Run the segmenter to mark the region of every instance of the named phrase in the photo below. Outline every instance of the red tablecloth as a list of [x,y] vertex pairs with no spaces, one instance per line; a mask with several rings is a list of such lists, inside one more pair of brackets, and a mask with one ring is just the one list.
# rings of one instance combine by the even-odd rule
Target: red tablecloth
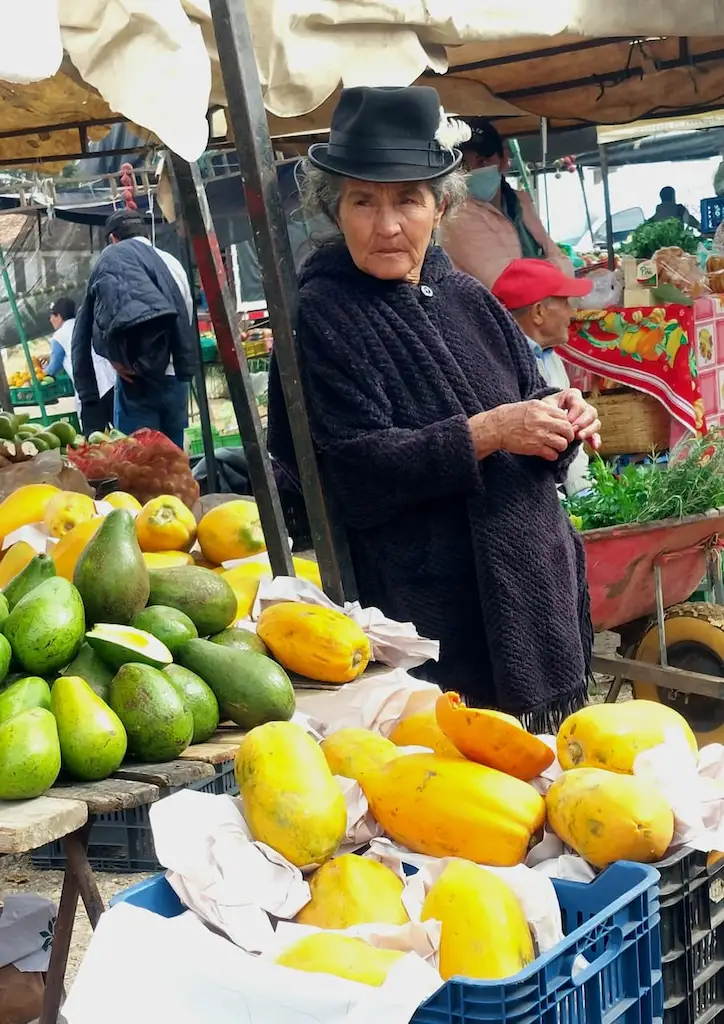
[[[699,337],[694,308],[678,305],[663,305],[655,307],[623,308],[579,312],[571,326],[568,343],[561,351],[561,355],[580,372],[570,376],[591,391],[595,376],[638,389],[658,399],[684,431],[701,432],[706,429],[706,404],[703,398],[696,351]],[[707,300],[707,311],[713,304]]]

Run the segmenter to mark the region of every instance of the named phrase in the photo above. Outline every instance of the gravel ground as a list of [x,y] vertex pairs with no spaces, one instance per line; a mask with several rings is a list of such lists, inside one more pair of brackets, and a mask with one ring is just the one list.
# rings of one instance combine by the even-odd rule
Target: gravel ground
[[[21,891],[32,892],[58,902],[60,897],[63,876],[61,871],[47,871],[34,868],[29,857],[24,856],[0,858],[0,902],[4,894]],[[66,988],[71,986],[91,937],[91,931],[82,903],[79,901],[66,978]],[[102,897],[106,905],[115,894],[150,876],[146,874],[113,874],[97,872],[95,877]],[[601,633],[596,636],[596,650],[600,653],[615,653],[618,643],[617,635],[610,633]],[[611,681],[598,676],[591,690],[591,698],[595,703],[604,701]],[[630,691],[626,686],[618,699],[630,699]]]

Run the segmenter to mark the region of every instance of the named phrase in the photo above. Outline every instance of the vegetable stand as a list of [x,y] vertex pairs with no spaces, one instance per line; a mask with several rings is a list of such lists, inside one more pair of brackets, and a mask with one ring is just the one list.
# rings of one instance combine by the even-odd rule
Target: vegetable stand
[[593,624],[596,630],[614,630],[622,634],[621,648],[627,657],[594,654],[593,670],[616,678],[607,699],[616,700],[624,680],[632,681],[636,695],[670,704],[687,717],[702,743],[715,741],[724,723],[724,710],[712,702],[724,698],[724,612],[718,604],[686,603],[707,574],[720,602],[722,585],[720,551],[724,543],[724,509],[717,512],[640,524],[634,523],[588,531],[582,534],[586,549]]

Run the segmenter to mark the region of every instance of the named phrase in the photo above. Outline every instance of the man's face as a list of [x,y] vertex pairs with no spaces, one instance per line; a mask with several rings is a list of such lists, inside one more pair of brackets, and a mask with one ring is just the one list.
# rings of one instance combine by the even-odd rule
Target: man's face
[[559,346],[567,344],[570,323],[573,311],[569,298],[556,297],[537,304],[534,310],[534,316],[540,345],[544,348]]
[[64,320],[56,313],[50,313],[49,319],[54,331],[57,331],[62,324]]

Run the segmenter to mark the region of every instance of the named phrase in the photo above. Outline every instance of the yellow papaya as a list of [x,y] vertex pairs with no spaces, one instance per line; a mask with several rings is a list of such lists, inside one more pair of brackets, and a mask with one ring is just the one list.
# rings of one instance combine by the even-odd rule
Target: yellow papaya
[[443,732],[437,722],[435,708],[431,708],[425,711],[416,713],[401,720],[395,727],[389,738],[397,746],[416,746],[429,747],[436,755],[457,758],[465,757]]
[[257,625],[257,631],[277,661],[290,671],[314,680],[340,684],[353,681],[366,669],[372,654],[368,638],[356,623],[341,612],[315,605],[295,602],[285,602],[268,607],[262,612]]
[[18,541],[7,549],[0,562],[0,589],[4,589],[29,563],[37,553],[31,545],[24,541]]
[[559,762],[564,770],[575,768],[600,768],[619,773],[631,774],[637,754],[662,744],[670,732],[679,732],[695,755],[698,750],[696,739],[688,723],[676,710],[658,702],[643,700],[631,700],[618,703],[605,703],[586,706],[564,720],[557,735],[557,751]]
[[243,802],[245,818],[254,838],[272,847],[298,867],[322,863],[333,856],[346,834],[346,807],[342,793],[329,768],[319,745],[297,724],[290,722],[271,722],[252,729],[240,744],[235,760],[235,775]]
[[351,981],[378,987],[384,983],[391,968],[406,955],[399,951],[378,949],[361,939],[327,932],[319,932],[301,939],[289,947],[277,958],[276,963],[282,966],[313,973],[331,974]]
[[500,711],[467,707],[458,693],[446,692],[439,697],[436,704],[436,719],[442,731],[465,757],[526,781],[534,779],[553,763],[555,756],[553,751],[538,737],[527,732],[516,717]]
[[295,919],[297,923],[341,931],[354,926],[369,923],[382,923],[396,925],[405,924],[410,920],[401,900],[404,883],[391,869],[376,861],[353,854],[344,854],[329,861],[316,870],[310,881],[311,900],[300,910]]
[[400,751],[396,745],[381,735],[370,730],[355,728],[344,728],[330,735],[321,744],[321,748],[333,775],[343,776],[358,781],[364,773],[379,767],[396,757],[400,756]]
[[463,860],[455,860],[448,865],[430,889],[422,907],[421,921],[435,919],[442,924],[440,947],[440,974],[444,980],[457,976],[479,979],[505,979],[518,973],[536,957],[530,931],[518,899],[505,881],[479,865]]
[[59,488],[49,484],[38,483],[21,486],[6,497],[0,504],[0,540],[21,527],[42,522],[47,505],[54,496],[59,493]]
[[647,863],[657,861],[664,856],[673,838],[674,822],[672,810],[666,799],[654,785],[637,776],[620,774],[598,768],[574,768],[561,774],[549,789],[546,798],[549,826],[562,841],[595,867],[602,868],[619,859]]
[[425,754],[412,754],[394,759],[378,769],[364,774],[360,782],[374,817],[388,835],[412,851],[440,857],[458,857],[493,866],[512,866],[524,860],[534,834],[542,828],[545,818],[545,802],[531,785],[495,770],[463,759],[454,759]]

